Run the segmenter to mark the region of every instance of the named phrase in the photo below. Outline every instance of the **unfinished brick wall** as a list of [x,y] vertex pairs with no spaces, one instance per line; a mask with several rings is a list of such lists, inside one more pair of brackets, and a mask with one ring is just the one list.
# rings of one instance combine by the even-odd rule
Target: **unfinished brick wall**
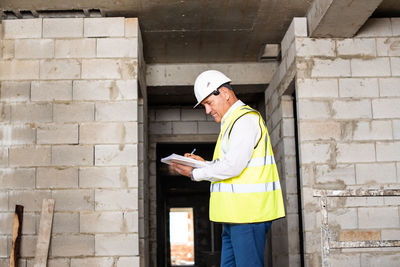
[[55,210],[49,260],[50,266],[139,266],[139,232],[138,187],[139,173],[143,174],[143,135],[145,120],[138,118],[138,111],[143,110],[143,100],[138,97],[138,42],[138,19],[110,18],[70,18],[66,19],[46,19],[2,20],[2,48],[0,62],[1,101],[0,132],[1,137],[0,166],[0,265],[7,266],[10,251],[12,221],[15,203],[25,206],[20,266],[31,266],[34,257],[42,198],[55,198]]
[[[305,259],[307,266],[321,266],[321,220],[319,200],[313,196],[313,189],[390,188],[398,188],[400,181],[399,157],[400,81],[400,52],[398,45],[400,38],[400,19],[383,19],[370,19],[354,38],[344,39],[313,39],[295,32],[305,27],[294,19],[294,31],[289,30],[282,43],[282,54],[288,50],[287,56],[283,58],[279,71],[267,91],[267,102],[273,101],[271,90],[277,93],[277,98],[283,103],[285,98],[279,98],[290,90],[290,85],[294,77],[296,93],[301,180]],[[399,199],[395,197],[353,198],[328,198],[328,214],[330,234],[333,239],[343,241],[400,240]],[[378,262],[382,266],[396,266],[398,248],[384,248],[367,249],[354,248],[331,250],[330,265],[375,266]]]

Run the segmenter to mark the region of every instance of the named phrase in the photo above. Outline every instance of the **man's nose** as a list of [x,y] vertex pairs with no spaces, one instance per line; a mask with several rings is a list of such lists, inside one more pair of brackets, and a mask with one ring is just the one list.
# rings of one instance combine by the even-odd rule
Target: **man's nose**
[[208,106],[210,105],[205,105],[205,108],[206,114],[210,114],[211,110],[212,109]]

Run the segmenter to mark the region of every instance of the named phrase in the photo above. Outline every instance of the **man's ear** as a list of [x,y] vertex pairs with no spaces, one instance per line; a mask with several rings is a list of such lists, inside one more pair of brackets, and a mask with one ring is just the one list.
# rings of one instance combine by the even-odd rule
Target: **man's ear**
[[220,90],[220,92],[222,92],[224,96],[225,99],[228,100],[229,100],[230,96],[229,91],[229,89],[225,87],[221,87]]

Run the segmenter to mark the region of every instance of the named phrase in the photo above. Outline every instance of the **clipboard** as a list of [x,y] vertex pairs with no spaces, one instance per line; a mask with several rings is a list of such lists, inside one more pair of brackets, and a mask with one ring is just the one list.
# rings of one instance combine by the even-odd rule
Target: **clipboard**
[[165,163],[170,165],[172,162],[184,165],[194,167],[192,168],[197,168],[206,167],[208,164],[205,162],[182,156],[174,153],[166,157],[161,159],[161,162]]

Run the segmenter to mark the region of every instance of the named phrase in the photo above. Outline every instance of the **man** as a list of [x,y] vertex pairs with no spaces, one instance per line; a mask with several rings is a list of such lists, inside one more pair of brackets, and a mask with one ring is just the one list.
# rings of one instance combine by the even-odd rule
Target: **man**
[[[198,102],[195,107],[201,103],[205,107],[206,113],[212,116],[216,122],[221,123],[221,129],[214,152],[213,161],[209,162],[207,167],[193,169],[192,167],[174,163],[172,167],[178,173],[189,177],[196,182],[206,180],[211,182],[210,207],[210,221],[223,223],[222,243],[221,266],[255,267],[264,265],[264,254],[266,234],[270,227],[272,221],[285,216],[282,194],[277,170],[268,133],[264,121],[258,112],[237,99],[230,85],[231,80],[219,71],[209,70],[200,74],[195,81],[194,90]],[[201,157],[187,153],[185,156],[204,161]]]

